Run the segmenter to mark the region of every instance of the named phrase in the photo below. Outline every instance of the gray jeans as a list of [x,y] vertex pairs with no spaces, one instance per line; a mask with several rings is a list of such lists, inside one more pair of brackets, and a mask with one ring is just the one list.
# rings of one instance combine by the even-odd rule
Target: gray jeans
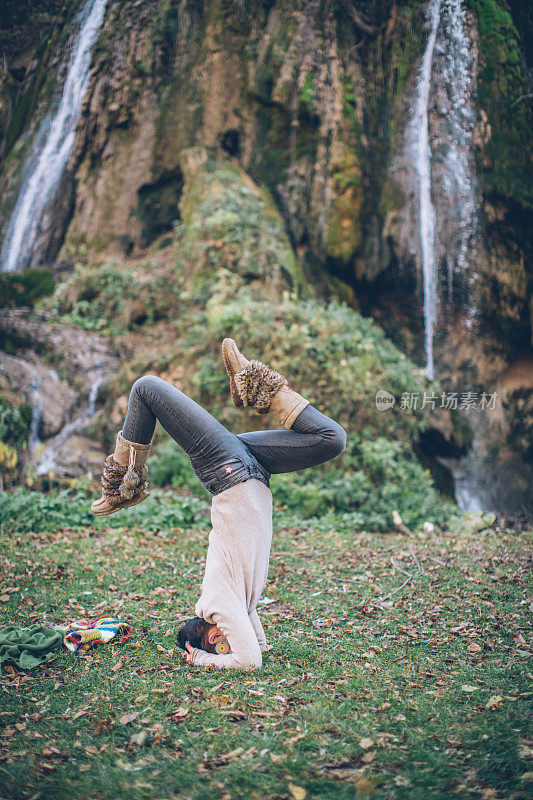
[[328,461],[342,452],[346,443],[346,432],[340,425],[309,405],[297,417],[290,430],[255,431],[236,435],[228,430],[201,406],[167,381],[155,376],[147,375],[136,380],[132,387],[122,435],[128,441],[144,444],[151,442],[157,419],[168,433],[187,453],[195,473],[204,487],[214,495],[250,478],[257,478],[269,487],[270,474],[297,471]]

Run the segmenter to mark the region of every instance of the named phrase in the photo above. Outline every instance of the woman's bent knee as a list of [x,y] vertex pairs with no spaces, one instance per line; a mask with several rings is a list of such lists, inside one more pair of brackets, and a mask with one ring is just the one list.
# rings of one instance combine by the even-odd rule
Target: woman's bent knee
[[329,458],[333,458],[343,452],[346,446],[347,436],[345,429],[339,424],[332,421],[331,427],[328,431],[327,438],[328,448],[332,454]]
[[347,440],[347,434],[345,429],[341,425],[337,424],[336,431],[334,439],[335,445],[337,449],[337,455],[343,452],[346,446]]
[[131,392],[135,392],[141,396],[147,391],[153,391],[158,389],[165,381],[157,376],[153,375],[144,375],[139,378],[133,383]]

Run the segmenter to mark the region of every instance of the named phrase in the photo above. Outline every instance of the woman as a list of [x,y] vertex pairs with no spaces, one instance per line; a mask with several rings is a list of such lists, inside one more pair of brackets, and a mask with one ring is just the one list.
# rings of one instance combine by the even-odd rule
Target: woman
[[180,629],[177,640],[190,663],[247,670],[260,667],[267,641],[255,606],[266,583],[272,534],[272,494],[269,487],[269,475],[308,468],[333,458],[343,451],[346,443],[345,429],[309,404],[307,400],[288,386],[285,378],[262,362],[245,359],[233,339],[224,339],[222,346],[223,360],[230,379],[230,391],[235,406],[250,406],[259,413],[269,413],[288,430],[259,431],[234,435],[203,408],[171,384],[155,376],[144,376],[133,383],[123,430],[117,434],[115,452],[107,457],[101,481],[102,497],[90,506],[94,514],[108,514],[143,501],[148,496],[146,464],[157,420],[188,455],[195,473],[204,487],[213,495],[211,514],[212,523],[201,595],[195,606],[196,615]]

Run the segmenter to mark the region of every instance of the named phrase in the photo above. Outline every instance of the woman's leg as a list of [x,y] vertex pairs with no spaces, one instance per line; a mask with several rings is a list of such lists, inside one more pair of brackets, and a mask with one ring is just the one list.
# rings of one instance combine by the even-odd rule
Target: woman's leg
[[194,470],[202,483],[213,495],[250,477],[257,477],[268,485],[268,474],[251,456],[245,444],[234,434],[229,431],[208,412],[176,387],[157,376],[147,375],[136,380],[131,389],[127,413],[123,428],[122,435],[128,441],[143,444],[151,442],[157,419],[168,433],[185,451],[189,457]]
[[260,431],[238,434],[238,438],[242,440],[259,462],[272,474],[296,471],[311,467],[334,458],[344,450],[346,443],[346,431],[336,422],[323,414],[309,404],[299,415],[289,430],[283,431]]

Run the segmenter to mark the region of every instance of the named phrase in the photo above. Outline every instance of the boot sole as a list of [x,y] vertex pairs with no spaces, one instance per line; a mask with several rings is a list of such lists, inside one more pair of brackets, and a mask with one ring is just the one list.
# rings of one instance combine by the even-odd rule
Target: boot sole
[[231,364],[228,353],[231,351],[235,357],[236,355],[233,344],[233,340],[229,339],[224,339],[222,343],[222,354],[224,365],[230,380],[230,392],[232,400],[235,406],[239,407],[244,405],[242,399],[239,394],[234,379],[235,373]]
[[124,508],[132,506],[140,503],[147,499],[151,495],[147,494],[145,497],[141,498],[133,499],[128,502],[126,502],[115,508],[111,510],[103,511],[93,511],[91,508],[91,512],[96,516],[105,515],[109,515],[115,513]]

